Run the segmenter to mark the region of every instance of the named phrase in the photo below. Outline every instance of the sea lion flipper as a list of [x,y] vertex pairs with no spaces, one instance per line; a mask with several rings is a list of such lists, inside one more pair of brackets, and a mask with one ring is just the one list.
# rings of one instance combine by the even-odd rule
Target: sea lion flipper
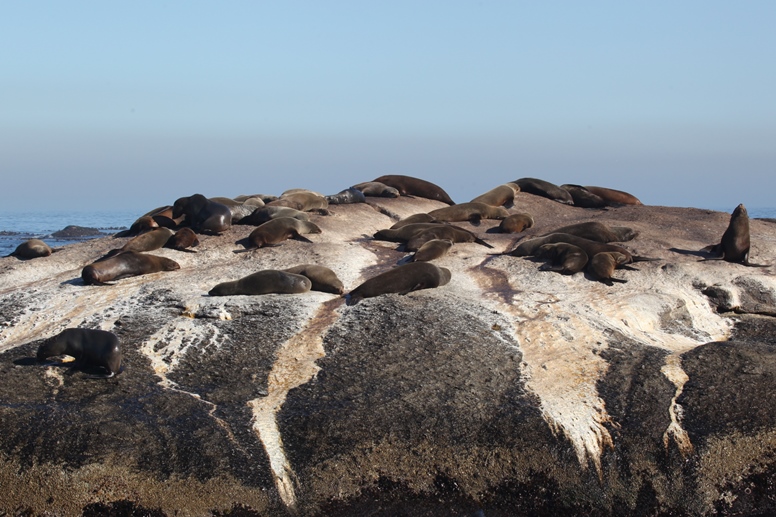
[[398,294],[403,295],[405,295],[411,292],[422,288],[423,286],[422,284],[418,283],[416,284],[415,284],[410,288],[399,292]]
[[493,249],[494,247],[485,241],[479,238],[475,238],[474,242],[478,244],[482,245],[488,248]]

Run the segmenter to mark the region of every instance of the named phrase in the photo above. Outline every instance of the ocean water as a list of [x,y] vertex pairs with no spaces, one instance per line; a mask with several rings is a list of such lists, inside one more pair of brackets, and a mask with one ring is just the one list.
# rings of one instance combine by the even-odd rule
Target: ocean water
[[[137,212],[123,211],[75,212],[0,212],[0,257],[10,254],[20,243],[32,238],[38,238],[43,240],[52,247],[58,247],[80,241],[87,240],[95,237],[86,237],[66,239],[58,239],[51,236],[52,233],[59,231],[70,225],[99,229],[102,235],[110,235],[127,228],[139,217],[145,212],[141,210]],[[750,218],[776,218],[776,207],[774,208],[748,208]],[[731,213],[733,208],[713,208],[711,209]]]

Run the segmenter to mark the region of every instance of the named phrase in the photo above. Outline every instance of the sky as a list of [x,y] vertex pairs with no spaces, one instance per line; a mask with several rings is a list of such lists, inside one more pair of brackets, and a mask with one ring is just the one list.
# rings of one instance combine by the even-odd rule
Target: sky
[[646,204],[726,209],[776,206],[776,2],[669,1],[637,2],[352,1],[110,2],[0,1],[0,211],[38,209],[85,211],[112,209],[145,211],[195,193],[216,196],[263,193],[277,195],[288,188],[308,188],[328,195],[384,174],[403,174],[429,179],[461,203],[498,185],[527,176],[562,184],[598,185],[629,191]]

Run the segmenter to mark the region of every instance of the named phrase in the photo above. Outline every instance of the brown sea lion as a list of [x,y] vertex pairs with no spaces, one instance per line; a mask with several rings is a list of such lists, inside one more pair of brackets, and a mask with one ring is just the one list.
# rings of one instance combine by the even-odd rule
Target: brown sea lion
[[410,224],[423,223],[428,223],[437,222],[436,219],[427,213],[417,213],[419,214],[414,214],[402,219],[391,226],[390,229],[397,229],[401,228]]
[[591,186],[585,186],[586,189],[593,194],[601,198],[606,202],[608,206],[635,205],[642,205],[642,202],[634,196],[626,192],[618,190],[603,187]]
[[224,205],[210,200],[200,194],[195,194],[188,197],[183,197],[176,200],[173,206],[173,219],[185,215],[185,224],[197,232],[218,234],[224,232],[230,227],[232,222],[230,208]]
[[418,233],[427,229],[437,227],[443,225],[441,223],[430,222],[432,223],[413,223],[401,226],[397,228],[386,229],[380,230],[373,235],[374,239],[396,242],[404,242],[410,239]]
[[290,217],[280,217],[264,223],[251,232],[245,244],[245,248],[258,248],[277,245],[286,240],[292,238],[310,243],[313,242],[302,236],[304,234],[321,233],[321,229],[316,225],[308,221],[303,221]]
[[125,278],[164,271],[171,271],[180,269],[179,264],[173,260],[163,257],[130,251],[126,251],[101,261],[85,266],[82,271],[82,279],[86,285],[111,285],[106,282]]
[[160,227],[141,234],[131,239],[120,248],[109,251],[105,256],[97,260],[101,261],[126,251],[131,251],[140,253],[159,249],[165,246],[168,241],[176,232],[168,228]]
[[13,252],[5,257],[16,257],[23,260],[49,256],[54,252],[59,251],[58,249],[53,249],[47,245],[44,241],[37,239],[30,239],[18,245]]
[[325,196],[327,202],[331,205],[351,204],[358,203],[365,203],[366,201],[365,195],[359,190],[351,187],[351,188],[343,190],[337,194]]
[[612,276],[615,270],[620,266],[630,262],[627,256],[621,253],[615,252],[602,252],[594,255],[590,260],[587,267],[587,271],[596,279],[612,287],[613,282],[626,283],[627,280],[615,278]]
[[405,249],[408,251],[416,251],[425,243],[433,239],[446,239],[450,240],[454,243],[475,243],[489,248],[493,247],[470,231],[458,227],[453,225],[440,224],[426,229],[414,235],[406,242]]
[[397,189],[401,195],[410,196],[415,196],[440,201],[450,205],[455,204],[447,193],[440,187],[428,181],[409,176],[399,175],[385,175],[373,180],[375,182],[379,182]]
[[503,206],[512,203],[514,199],[515,193],[520,191],[520,187],[514,183],[506,183],[478,196],[471,200],[473,202],[481,202],[493,206]]
[[56,335],[45,340],[39,347],[37,351],[37,361],[42,362],[49,357],[64,355],[72,356],[76,361],[77,365],[82,368],[101,368],[107,371],[106,379],[121,372],[122,355],[118,338],[111,332],[101,330],[81,328],[68,328]]
[[442,286],[447,284],[451,278],[451,273],[449,269],[439,267],[428,262],[412,262],[394,268],[367,280],[346,295],[347,305],[354,305],[363,299],[391,293],[406,294],[412,291]]
[[249,215],[238,221],[238,224],[245,225],[252,225],[257,226],[276,218],[285,217],[291,217],[303,221],[309,221],[309,214],[293,208],[277,206],[266,206],[262,208],[258,208]]
[[389,186],[379,182],[363,182],[351,187],[360,190],[365,196],[376,197],[398,198],[400,195],[399,191],[395,188]]
[[747,210],[743,204],[739,204],[731,215],[728,227],[723,234],[719,244],[707,246],[704,250],[720,256],[717,258],[708,258],[704,260],[723,260],[740,264],[751,267],[767,267],[770,265],[749,263],[750,241],[749,220]]
[[453,244],[452,240],[448,239],[433,239],[424,243],[415,253],[412,257],[412,262],[428,262],[440,258],[448,253]]
[[192,251],[187,248],[195,247],[200,244],[199,240],[195,232],[188,227],[184,227],[179,230],[169,239],[165,245],[165,247],[181,251]]
[[306,276],[311,282],[311,290],[337,294],[341,294],[345,291],[343,284],[332,270],[327,267],[313,264],[304,264],[282,270],[291,273]]
[[114,237],[133,237],[145,232],[150,231],[161,226],[159,224],[151,215],[145,215],[140,217],[134,222],[132,224],[129,229],[121,231],[115,234]]
[[659,260],[656,259],[634,255],[624,248],[616,245],[598,242],[573,235],[558,233],[554,233],[546,236],[531,239],[521,242],[514,250],[504,253],[514,256],[533,256],[541,245],[550,243],[565,242],[578,246],[590,257],[602,252],[617,252],[626,256],[629,262]]
[[543,265],[538,269],[549,271],[556,271],[568,275],[572,275],[583,270],[588,261],[588,256],[580,247],[564,242],[550,243],[540,246],[535,253],[535,257],[551,260],[548,264]]
[[560,187],[569,192],[573,200],[573,205],[582,208],[604,208],[607,206],[607,202],[602,198],[594,194],[581,185],[565,184],[560,186]]
[[234,281],[221,283],[213,287],[208,294],[212,296],[243,295],[284,294],[296,294],[310,291],[312,284],[310,280],[305,276],[277,270],[263,270]]
[[[249,204],[226,197],[212,197],[208,200],[222,204],[228,207],[230,211],[232,224],[235,224],[243,218],[249,215],[259,207],[255,203]],[[263,201],[259,200],[260,206],[264,206]]]
[[517,214],[512,214],[502,220],[498,228],[503,233],[518,233],[523,231],[528,228],[532,227],[534,225],[534,221],[531,215],[526,213],[519,213]]
[[532,178],[522,178],[511,182],[518,185],[521,191],[532,194],[548,198],[559,202],[565,204],[573,205],[573,199],[567,191],[554,184],[540,179]]
[[277,199],[266,204],[266,206],[282,206],[296,209],[305,212],[316,210],[320,210],[328,208],[328,202],[324,196],[314,192],[301,190],[282,195]]
[[630,228],[618,226],[610,227],[597,221],[587,221],[558,228],[542,235],[548,235],[552,233],[561,233],[574,235],[595,241],[604,243],[613,242],[623,242],[631,240],[639,234]]
[[509,212],[503,206],[493,206],[485,203],[477,202],[469,202],[467,203],[462,203],[451,206],[430,211],[428,214],[438,221],[449,222],[474,221],[478,221],[482,219],[503,219],[509,216]]

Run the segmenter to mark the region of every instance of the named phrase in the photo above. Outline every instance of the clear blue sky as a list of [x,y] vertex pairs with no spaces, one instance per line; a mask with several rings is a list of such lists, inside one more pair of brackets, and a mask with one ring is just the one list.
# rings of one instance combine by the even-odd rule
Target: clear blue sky
[[631,192],[648,204],[732,208],[742,201],[750,208],[776,205],[776,1],[589,2],[496,2],[486,0],[430,2],[259,2],[47,2],[0,2],[0,210],[45,207],[76,210],[116,208],[144,211],[196,192],[211,196],[279,192],[301,186],[328,194],[384,174],[407,174],[435,181],[459,203],[502,183],[530,175],[558,183],[610,186]]

